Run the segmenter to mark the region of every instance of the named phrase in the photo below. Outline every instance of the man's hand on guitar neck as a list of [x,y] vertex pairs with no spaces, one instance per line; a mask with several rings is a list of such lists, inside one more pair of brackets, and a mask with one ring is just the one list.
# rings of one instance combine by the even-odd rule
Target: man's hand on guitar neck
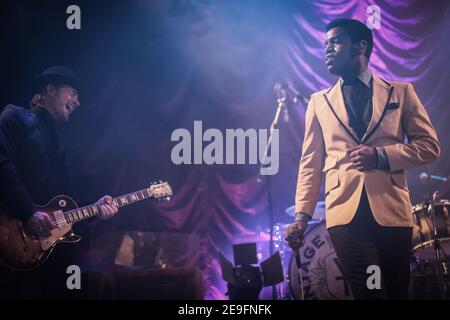
[[46,212],[38,211],[32,215],[25,223],[27,228],[31,231],[33,235],[39,238],[47,238],[51,236],[51,232],[55,227],[49,215]]
[[100,218],[103,219],[107,219],[111,218],[118,212],[118,208],[113,205],[112,202],[112,197],[107,195],[97,201],[97,203],[100,207]]
[[[45,212],[41,211],[37,211],[25,223],[27,228],[35,237],[40,238],[47,238],[51,236],[51,231],[56,227],[53,222],[50,216]],[[112,204],[112,196],[104,196],[96,202],[100,207],[100,219],[108,219],[114,216],[118,211],[117,207]]]

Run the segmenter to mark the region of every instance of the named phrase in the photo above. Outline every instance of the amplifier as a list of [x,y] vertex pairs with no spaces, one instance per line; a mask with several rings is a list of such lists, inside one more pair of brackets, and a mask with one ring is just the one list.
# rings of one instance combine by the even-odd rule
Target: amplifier
[[203,274],[201,270],[197,268],[181,268],[176,268],[128,270],[115,271],[113,278],[113,295],[114,299],[138,299],[161,300],[200,300],[204,298]]

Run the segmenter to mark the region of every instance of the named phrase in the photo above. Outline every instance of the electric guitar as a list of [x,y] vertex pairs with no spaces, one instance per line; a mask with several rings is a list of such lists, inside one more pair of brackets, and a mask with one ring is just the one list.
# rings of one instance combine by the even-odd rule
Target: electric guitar
[[[60,243],[76,243],[82,239],[73,233],[72,228],[74,224],[86,219],[100,214],[100,205],[94,204],[79,208],[74,200],[67,196],[61,195],[55,197],[43,206],[35,206],[40,211],[48,213],[56,228],[51,231],[51,236],[47,238],[38,238],[33,235],[20,220],[8,217],[6,213],[0,211],[0,263],[10,269],[17,271],[27,271],[38,267],[44,263],[50,255],[55,246]],[[161,201],[169,201],[172,195],[172,190],[169,183],[160,181],[157,183],[152,183],[149,188],[117,197],[112,199],[112,204],[118,208],[146,199],[151,198]]]

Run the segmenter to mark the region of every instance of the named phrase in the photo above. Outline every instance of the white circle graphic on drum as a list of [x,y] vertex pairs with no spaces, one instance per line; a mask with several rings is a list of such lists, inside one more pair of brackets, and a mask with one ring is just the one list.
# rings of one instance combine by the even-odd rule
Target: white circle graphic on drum
[[[344,278],[341,265],[336,255],[324,222],[314,226],[305,233],[305,245],[300,249],[300,253],[302,265],[301,272],[302,276],[305,300],[349,300],[353,299],[350,287]],[[296,258],[292,257],[289,266],[289,281],[292,297],[297,300],[301,299],[301,292],[299,274],[295,259]]]

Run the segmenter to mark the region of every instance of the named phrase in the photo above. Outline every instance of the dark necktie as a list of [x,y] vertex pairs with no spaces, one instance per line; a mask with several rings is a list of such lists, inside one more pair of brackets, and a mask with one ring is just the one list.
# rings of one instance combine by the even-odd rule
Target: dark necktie
[[342,90],[349,119],[349,124],[355,131],[360,139],[364,136],[370,122],[372,114],[372,90],[359,80],[356,78],[350,81],[345,81],[342,86]]

